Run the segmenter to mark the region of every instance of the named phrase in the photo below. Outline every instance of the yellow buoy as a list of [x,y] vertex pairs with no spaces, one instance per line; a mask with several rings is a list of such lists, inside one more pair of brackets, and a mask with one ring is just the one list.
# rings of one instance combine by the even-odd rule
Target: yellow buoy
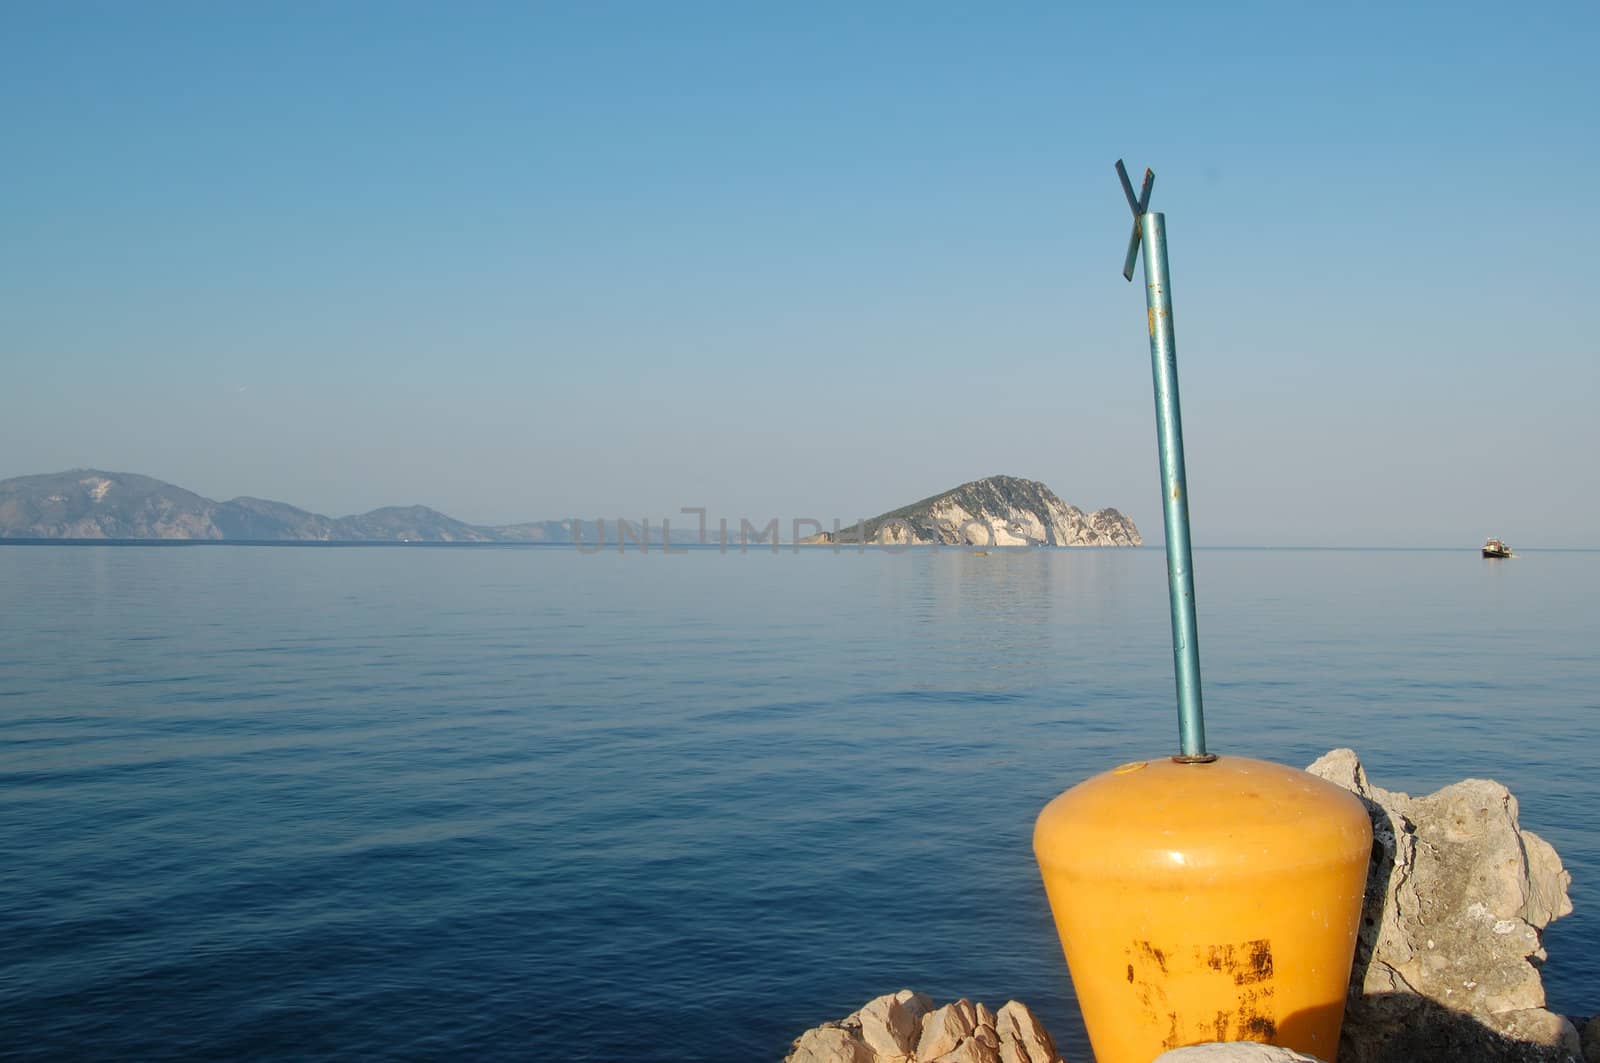
[[1146,1063],[1170,1048],[1212,1041],[1263,1041],[1334,1060],[1361,910],[1372,840],[1369,816],[1355,795],[1303,771],[1249,758],[1224,756],[1206,764],[1164,759],[1126,764],[1073,787],[1048,804],[1037,820],[1033,844],[1097,1063]]

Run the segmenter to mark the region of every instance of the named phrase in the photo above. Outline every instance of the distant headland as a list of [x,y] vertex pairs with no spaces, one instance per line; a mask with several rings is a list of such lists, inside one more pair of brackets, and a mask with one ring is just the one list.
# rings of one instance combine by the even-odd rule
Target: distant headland
[[[0,539],[290,542],[587,543],[659,541],[666,528],[646,521],[598,520],[542,520],[494,526],[467,523],[425,506],[391,506],[356,515],[332,518],[282,502],[243,496],[220,502],[145,475],[90,468],[0,480]],[[1061,500],[1041,482],[994,475],[847,527],[823,531],[818,520],[795,520],[794,540],[815,544],[872,543],[887,545],[931,544],[1093,546],[1138,546],[1143,541],[1132,521],[1113,508],[1087,513]],[[670,531],[673,542],[718,541],[717,529],[690,530],[681,526]],[[818,533],[801,539],[801,527],[807,525]],[[777,521],[772,521],[770,543],[777,540]]]
[[1001,475],[970,482],[947,491],[834,532],[821,532],[801,542],[816,544],[868,543],[907,545],[924,544],[1010,546],[1140,546],[1143,540],[1133,521],[1112,507],[1087,513],[1063,501],[1042,482]]

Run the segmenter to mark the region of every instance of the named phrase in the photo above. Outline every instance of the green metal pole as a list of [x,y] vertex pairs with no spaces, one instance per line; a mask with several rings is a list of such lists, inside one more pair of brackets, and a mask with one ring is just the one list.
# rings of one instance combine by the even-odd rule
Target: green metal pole
[[1181,750],[1184,758],[1208,759],[1205,742],[1188,505],[1175,341],[1164,219],[1162,213],[1144,212],[1139,219],[1144,255],[1147,305],[1163,498],[1164,521]]
[[1122,160],[1115,167],[1134,220],[1122,274],[1131,282],[1141,244],[1144,251],[1148,321],[1156,411],[1159,458],[1163,490],[1163,506],[1181,753],[1176,759],[1199,762],[1217,759],[1206,751],[1204,729],[1187,494],[1169,274],[1163,214],[1147,211],[1155,175],[1147,168],[1139,195],[1135,194]]

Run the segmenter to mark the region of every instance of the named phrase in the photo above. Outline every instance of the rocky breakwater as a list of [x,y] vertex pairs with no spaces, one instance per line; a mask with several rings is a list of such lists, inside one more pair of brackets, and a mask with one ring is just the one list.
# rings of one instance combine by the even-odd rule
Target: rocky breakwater
[[1025,1005],[1012,1000],[996,1011],[964,998],[937,1008],[928,996],[908,989],[876,998],[845,1018],[808,1030],[796,1041],[786,1063],[1059,1063],[1060,1059],[1052,1039]]
[[1575,1022],[1548,1010],[1539,968],[1547,959],[1541,936],[1550,922],[1573,911],[1567,890],[1571,879],[1552,846],[1520,825],[1518,803],[1502,784],[1470,778],[1418,799],[1371,785],[1354,751],[1340,748],[1318,759],[1307,770],[1354,792],[1367,805],[1374,827],[1374,853],[1340,1047],[1340,1063],[1399,1063],[1404,1060],[1567,1061],[1580,1057],[1580,1036]]
[[[1520,825],[1517,800],[1499,783],[1471,778],[1419,798],[1373,786],[1354,752],[1340,748],[1318,759],[1307,770],[1355,793],[1366,804],[1374,826],[1374,848],[1338,1058],[1341,1063],[1600,1063],[1600,1016],[1579,1020],[1548,1011],[1539,968],[1546,960],[1541,935],[1551,921],[1571,912],[1568,873],[1550,844]],[[1012,1001],[996,1014],[962,1000],[935,1010],[928,998],[907,991],[877,999],[844,1020],[812,1029],[796,1041],[789,1063],[992,1063],[1056,1061],[1054,1042],[1023,1005]],[[1273,1063],[1310,1058],[1267,1046],[1247,1044],[1180,1047],[1159,1057],[1160,1063]],[[1001,1025],[1000,1016],[1017,1016],[1016,1025]]]
[[808,544],[949,545],[998,546],[1140,546],[1143,540],[1133,521],[1114,508],[1105,508],[1088,513],[1064,501],[1042,483],[1009,476],[995,476],[965,484],[835,532],[824,532],[801,541]]

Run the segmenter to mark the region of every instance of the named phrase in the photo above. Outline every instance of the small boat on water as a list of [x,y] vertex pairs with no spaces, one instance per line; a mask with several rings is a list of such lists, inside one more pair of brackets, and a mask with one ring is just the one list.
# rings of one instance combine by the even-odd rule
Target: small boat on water
[[1508,558],[1512,556],[1511,548],[1503,541],[1497,538],[1489,538],[1482,548],[1482,557],[1487,558]]

